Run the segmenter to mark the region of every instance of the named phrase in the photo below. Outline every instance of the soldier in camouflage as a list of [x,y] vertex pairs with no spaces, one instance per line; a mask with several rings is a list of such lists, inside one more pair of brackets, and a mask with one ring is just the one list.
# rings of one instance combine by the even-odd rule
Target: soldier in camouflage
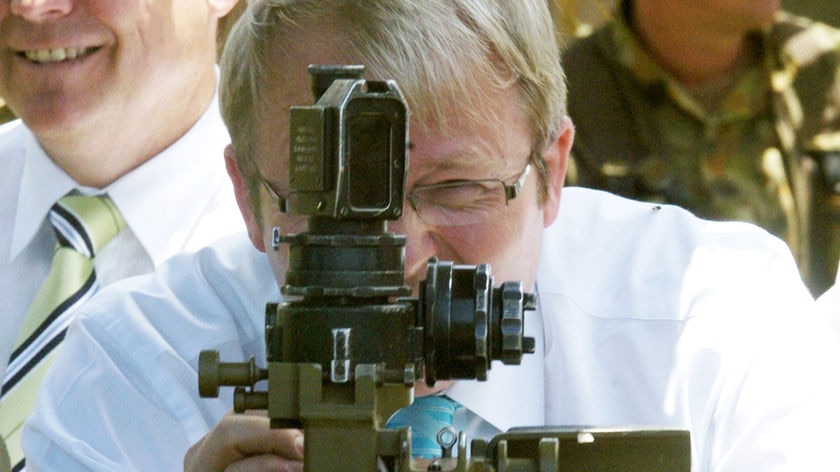
[[14,119],[14,115],[11,111],[6,105],[4,100],[0,97],[0,124],[10,121]]
[[780,11],[778,0],[625,0],[618,5],[614,19],[587,37],[574,41],[563,55],[570,88],[569,111],[577,131],[568,183],[608,190],[632,198],[678,204],[708,219],[752,221],[787,241],[797,258],[804,279],[816,297],[833,283],[840,258],[840,30]]

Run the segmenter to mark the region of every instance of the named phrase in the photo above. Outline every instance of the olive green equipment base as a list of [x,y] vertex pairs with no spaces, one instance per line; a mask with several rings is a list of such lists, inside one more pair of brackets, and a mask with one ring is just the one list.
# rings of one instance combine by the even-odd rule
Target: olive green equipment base
[[[302,428],[305,433],[304,470],[314,472],[409,472],[432,471],[480,472],[690,472],[690,436],[686,430],[641,427],[625,428],[550,427],[532,428],[515,428],[489,440],[473,439],[467,452],[467,438],[463,432],[457,434],[456,455],[437,459],[411,458],[411,428],[382,429],[383,425],[396,410],[411,403],[412,384],[385,384],[380,369],[370,364],[358,365],[355,370],[355,382],[340,384],[324,382],[321,365],[271,362],[266,369],[256,369],[253,359],[246,363],[219,363],[217,351],[204,351],[201,355],[199,376],[201,396],[217,396],[219,385],[238,385],[234,397],[234,410],[240,412],[256,409],[266,409],[273,428]],[[266,378],[270,394],[251,390],[254,384]],[[407,378],[414,378],[409,367],[406,372]]]

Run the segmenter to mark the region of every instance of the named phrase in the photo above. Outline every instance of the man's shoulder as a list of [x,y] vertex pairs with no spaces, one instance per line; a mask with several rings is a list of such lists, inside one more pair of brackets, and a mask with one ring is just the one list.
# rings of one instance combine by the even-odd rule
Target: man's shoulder
[[243,232],[222,239],[198,251],[181,253],[164,262],[154,273],[128,278],[105,287],[79,310],[78,322],[95,326],[108,332],[108,336],[117,337],[121,335],[154,332],[166,337],[170,334],[179,337],[194,335],[199,338],[224,326],[235,327],[234,331],[245,329],[250,337],[261,335],[265,303],[279,298],[279,292],[265,254],[256,250]]
[[804,289],[791,253],[784,242],[755,225],[738,222],[716,222],[702,219],[677,206],[631,200],[602,191],[583,188],[566,188],[562,195],[561,209],[557,219],[545,232],[538,281],[541,293],[551,291],[566,294],[592,310],[616,310],[630,316],[650,311],[679,316],[681,300],[690,294],[747,292],[762,281],[789,286],[791,290]]
[[245,232],[239,232],[222,238],[196,251],[179,253],[162,264],[151,277],[153,281],[170,286],[176,290],[176,295],[185,294],[199,287],[221,294],[243,291],[253,292],[262,288],[276,287],[276,285],[265,254],[255,249]]
[[623,197],[604,191],[585,188],[571,187],[563,190],[561,208],[557,219],[546,231],[547,241],[558,239],[570,243],[582,243],[590,246],[599,243],[630,249],[656,248],[661,254],[670,249],[672,254],[693,253],[699,246],[723,246],[748,249],[755,242],[761,242],[762,246],[755,249],[783,255],[789,253],[786,243],[754,224],[732,221],[724,222],[706,220],[679,206],[654,202],[644,202]]
[[[635,226],[648,231],[655,229],[659,224],[677,225],[685,230],[692,229],[692,225],[705,225],[710,223],[693,215],[690,211],[678,206],[653,202],[646,202],[624,197],[605,191],[580,187],[568,187],[563,189],[562,200],[559,217],[560,222],[572,220],[577,224],[595,225],[599,227],[628,226]],[[552,227],[557,226],[556,222]]]

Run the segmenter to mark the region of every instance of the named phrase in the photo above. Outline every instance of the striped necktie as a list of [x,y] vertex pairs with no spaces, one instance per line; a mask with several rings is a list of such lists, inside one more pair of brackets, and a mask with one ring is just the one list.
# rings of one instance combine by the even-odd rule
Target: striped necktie
[[2,437],[0,437],[0,472],[10,472],[10,461],[7,450],[6,451],[5,443]]
[[37,389],[56,353],[55,347],[62,341],[75,309],[90,297],[98,287],[94,271],[93,256],[125,226],[125,221],[111,200],[107,196],[87,197],[72,192],[55,203],[49,213],[48,218],[53,227],[58,241],[56,245],[51,268],[28,311],[5,372],[0,393],[0,433],[6,444],[13,471],[22,470],[24,462],[19,440],[23,422],[34,406]]
[[455,411],[462,405],[446,396],[436,395],[415,398],[412,404],[397,411],[386,423],[386,428],[394,428],[406,426],[410,426],[412,436],[411,447],[413,457],[438,458],[442,456],[442,447],[438,440],[438,433],[448,437],[450,435],[441,431],[452,427]]

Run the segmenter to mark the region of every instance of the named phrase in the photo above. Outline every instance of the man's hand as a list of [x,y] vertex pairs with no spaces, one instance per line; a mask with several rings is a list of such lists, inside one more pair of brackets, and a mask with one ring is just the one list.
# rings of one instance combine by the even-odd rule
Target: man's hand
[[262,416],[246,415],[229,413],[205,436],[188,450],[184,459],[184,472],[193,472],[287,471],[303,472],[303,433],[295,429],[270,429],[268,417]]

